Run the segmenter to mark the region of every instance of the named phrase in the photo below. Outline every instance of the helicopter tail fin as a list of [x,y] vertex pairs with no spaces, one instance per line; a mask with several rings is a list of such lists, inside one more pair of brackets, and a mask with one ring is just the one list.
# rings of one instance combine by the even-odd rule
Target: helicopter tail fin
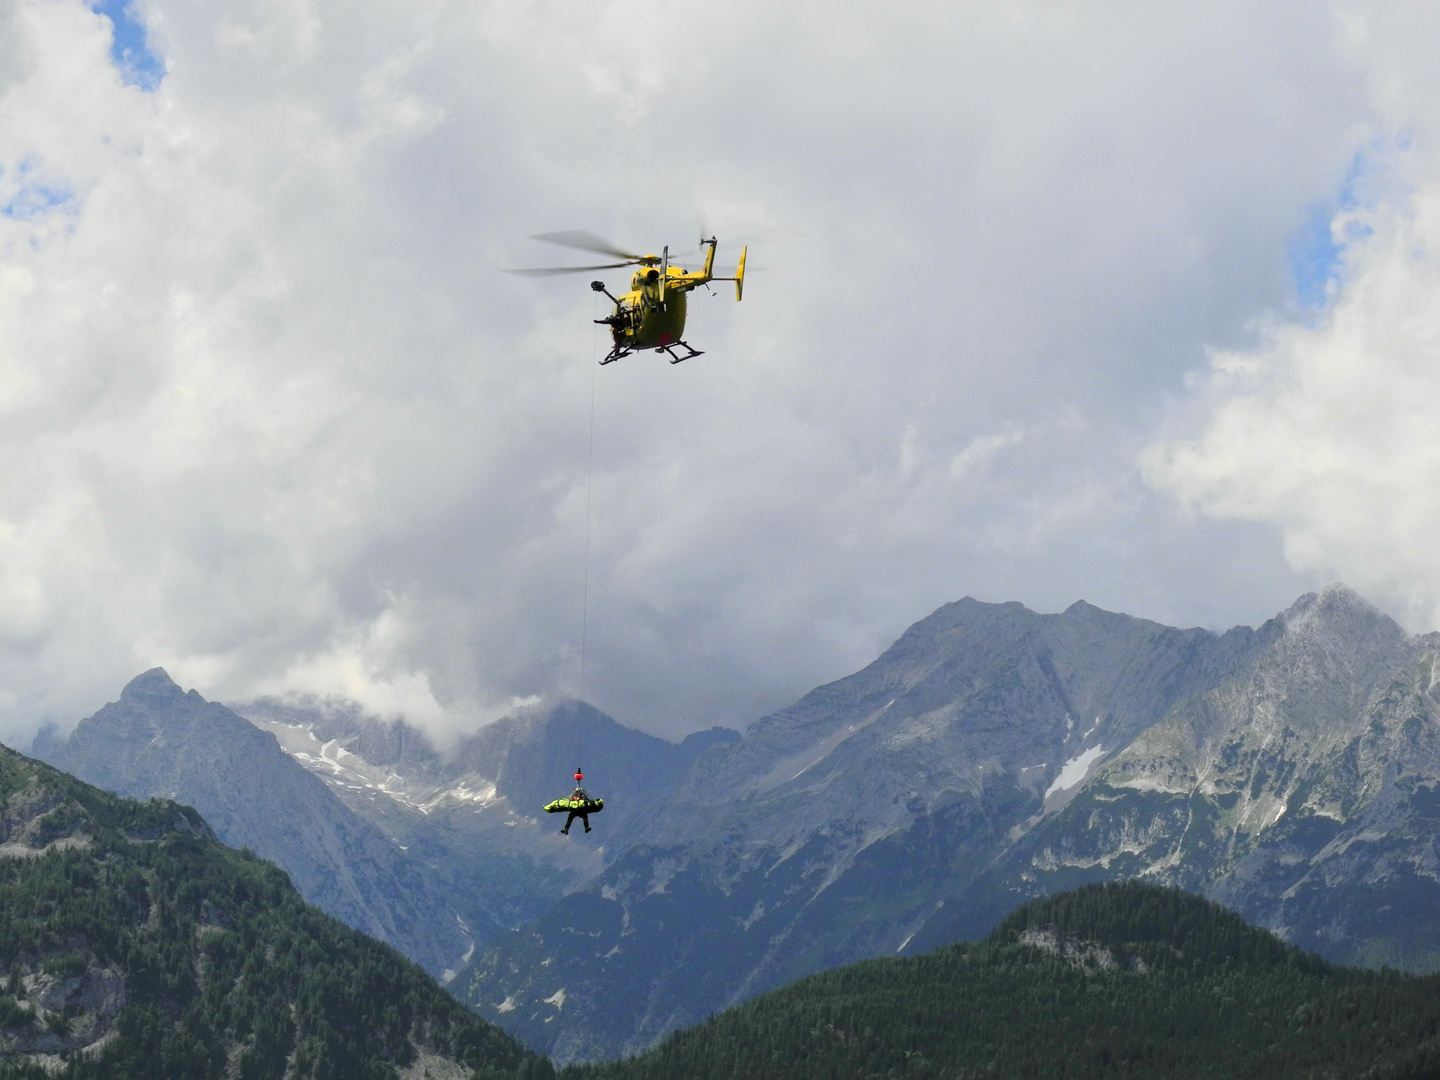
[[746,256],[749,247],[742,247],[734,280],[735,280],[736,298],[737,302],[741,301],[743,293],[743,286]]

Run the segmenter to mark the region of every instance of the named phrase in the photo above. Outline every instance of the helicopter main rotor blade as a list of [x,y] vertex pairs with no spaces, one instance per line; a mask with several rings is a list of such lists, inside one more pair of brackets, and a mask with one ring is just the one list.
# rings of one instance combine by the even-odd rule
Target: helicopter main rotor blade
[[641,256],[620,249],[608,241],[584,230],[571,230],[533,235],[531,238],[558,245],[630,260],[639,260]]
[[555,276],[573,273],[624,267],[635,264],[633,260],[625,262],[584,266],[537,268],[513,268],[503,269],[503,272],[521,276],[534,277],[542,277]]

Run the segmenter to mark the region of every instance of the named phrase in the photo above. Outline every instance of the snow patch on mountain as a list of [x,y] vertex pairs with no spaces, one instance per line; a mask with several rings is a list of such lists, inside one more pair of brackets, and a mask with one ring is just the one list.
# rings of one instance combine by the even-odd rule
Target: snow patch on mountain
[[287,723],[260,715],[246,717],[256,726],[275,735],[282,748],[304,767],[335,786],[378,794],[407,808],[429,815],[439,807],[458,804],[471,804],[482,810],[501,800],[493,782],[472,773],[459,778],[448,778],[438,785],[403,776],[393,769],[375,765],[345,748],[338,739],[323,740],[311,725]]
[[1057,791],[1066,791],[1074,787],[1085,779],[1092,766],[1104,753],[1103,746],[1097,745],[1067,760],[1057,776],[1045,793],[1047,799]]

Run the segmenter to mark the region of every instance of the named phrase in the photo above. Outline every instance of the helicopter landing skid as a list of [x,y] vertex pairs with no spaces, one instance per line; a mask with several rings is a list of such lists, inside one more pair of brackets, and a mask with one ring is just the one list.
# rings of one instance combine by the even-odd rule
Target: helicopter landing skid
[[607,356],[599,361],[600,366],[612,363],[630,354],[635,350],[617,345],[615,345]]
[[[669,362],[673,365],[697,356],[705,354],[700,350],[696,350],[686,342],[678,340],[671,345],[658,347],[656,351],[664,351],[670,358]],[[678,356],[671,350],[678,346],[687,350],[685,355]]]

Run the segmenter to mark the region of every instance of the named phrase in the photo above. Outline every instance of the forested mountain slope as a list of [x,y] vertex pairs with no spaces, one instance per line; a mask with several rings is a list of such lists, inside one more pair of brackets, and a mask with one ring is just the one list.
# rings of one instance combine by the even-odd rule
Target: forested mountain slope
[[[351,811],[323,784],[281,750],[275,739],[223,706],[181,689],[159,667],[134,678],[116,700],[85,720],[64,740],[41,734],[32,750],[35,756],[85,781],[132,798],[165,797],[197,808],[226,845],[250,848],[286,871],[307,900],[369,935],[392,944],[436,975],[461,967],[475,937],[457,918],[459,904],[421,861],[407,854],[371,823]],[[481,922],[485,914],[463,909],[471,926],[491,930]]]
[[300,1080],[380,1080],[405,1076],[526,1078],[550,1075],[549,1065],[458,1005],[414,963],[304,903],[283,872],[256,857],[221,846],[195,810],[162,800],[123,800],[0,746],[0,1079],[62,1076],[75,1080]]
[[1089,887],[1024,905],[981,942],[948,946],[921,957],[867,961],[809,978],[741,1005],[627,1062],[565,1069],[561,1080],[857,1080],[870,1077],[1023,1080],[1111,1078],[1366,1078],[1384,1080],[1440,1075],[1440,979],[1333,967],[1208,901],[1170,889],[1133,882]]

